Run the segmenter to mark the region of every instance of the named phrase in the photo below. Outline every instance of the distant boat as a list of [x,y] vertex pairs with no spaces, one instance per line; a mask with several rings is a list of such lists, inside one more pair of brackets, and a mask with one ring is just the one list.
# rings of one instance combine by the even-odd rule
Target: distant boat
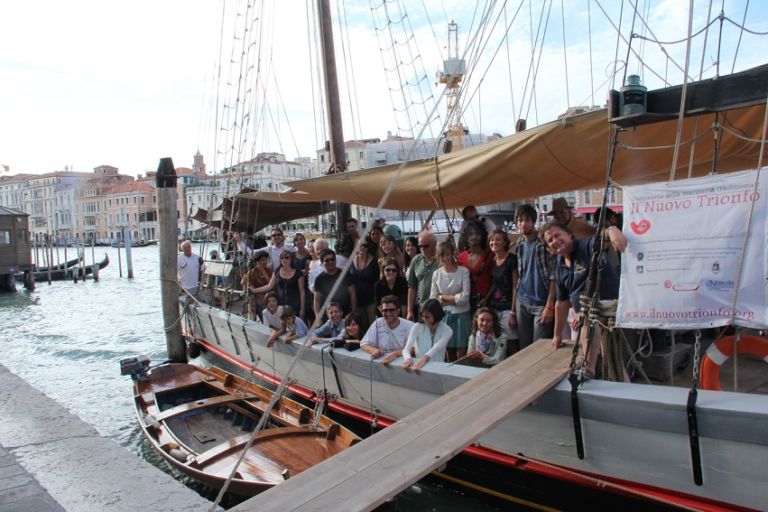
[[232,471],[248,441],[253,437],[253,441],[228,488],[229,492],[245,496],[255,495],[321,462],[359,441],[359,437],[324,415],[316,417],[313,410],[282,396],[271,412],[262,431],[253,433],[274,393],[266,388],[216,368],[206,369],[187,364],[164,364],[147,371],[148,359],[139,357],[120,363],[134,379],[134,395],[136,411],[142,431],[158,453],[176,469],[211,487],[220,489]]
[[[79,279],[85,275],[89,275],[93,273],[93,264],[86,265],[82,268],[73,265],[66,268],[52,268],[50,272],[50,281],[56,281],[69,280],[74,278],[75,274]],[[38,270],[33,273],[34,282],[44,282],[49,280],[49,272],[46,267],[46,270]],[[106,253],[104,259],[97,264],[100,270],[109,265],[109,259]],[[15,275],[16,281],[23,281],[24,277],[24,273],[19,273]]]
[[[131,242],[131,247],[143,247],[151,245],[157,245],[157,240],[140,240]],[[125,247],[125,240],[115,240],[110,243],[111,247]]]
[[[51,268],[52,271],[55,271],[65,269],[72,267],[80,262],[82,258],[80,257],[69,260],[62,264],[53,265]],[[35,269],[35,272],[48,272],[48,266],[43,267],[39,267]]]

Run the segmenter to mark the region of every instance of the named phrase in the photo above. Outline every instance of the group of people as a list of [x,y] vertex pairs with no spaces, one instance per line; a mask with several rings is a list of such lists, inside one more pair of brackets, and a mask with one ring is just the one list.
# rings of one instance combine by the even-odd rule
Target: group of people
[[[595,227],[575,217],[565,199],[558,198],[549,213],[555,219],[537,230],[538,213],[532,205],[521,205],[514,214],[519,237],[514,243],[505,230],[496,228],[490,220],[480,217],[473,206],[463,209],[464,224],[457,244],[451,236],[439,244],[434,233],[424,230],[416,237],[403,238],[401,233],[376,223],[362,240],[357,221],[349,218],[334,251],[323,238],[307,242],[303,235],[295,234],[292,246],[286,245],[283,231],[277,227],[271,230],[271,245],[253,250],[234,237],[240,251],[251,262],[241,281],[248,292],[250,319],[257,319],[274,329],[270,342],[308,336],[308,343],[329,342],[352,349],[359,347],[387,364],[400,356],[404,367],[418,369],[431,360],[491,366],[538,339],[551,338],[556,348],[572,336],[567,329],[576,326],[580,307],[578,298],[586,285],[593,247],[597,240]],[[608,265],[600,281],[600,298],[611,299],[618,297],[618,278],[615,265]],[[606,252],[624,250],[627,241],[618,227],[611,225],[605,231]],[[342,276],[342,267],[351,258],[348,274]],[[182,258],[190,248],[183,245],[180,257],[180,279]],[[317,318],[319,327],[310,332],[308,326]],[[593,365],[597,357],[595,349],[587,362]]]

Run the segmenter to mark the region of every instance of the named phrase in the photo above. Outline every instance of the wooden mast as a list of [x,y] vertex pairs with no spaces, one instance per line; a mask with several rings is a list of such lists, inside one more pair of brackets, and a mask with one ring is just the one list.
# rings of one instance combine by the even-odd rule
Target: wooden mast
[[[330,146],[330,166],[327,174],[334,174],[344,172],[347,166],[343,135],[337,73],[336,66],[332,22],[328,0],[317,0],[318,22],[321,35],[321,50],[323,57],[323,75],[326,93],[326,104],[329,120]],[[336,236],[338,241],[344,231],[344,222],[352,215],[349,204],[336,202]]]

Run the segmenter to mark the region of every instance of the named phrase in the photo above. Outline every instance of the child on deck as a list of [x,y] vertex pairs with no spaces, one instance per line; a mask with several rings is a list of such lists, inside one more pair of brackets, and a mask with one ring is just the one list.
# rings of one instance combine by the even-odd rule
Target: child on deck
[[470,364],[490,367],[502,361],[506,356],[507,336],[502,331],[499,317],[495,309],[487,307],[480,307],[475,314],[468,343],[468,353],[466,358]]
[[265,296],[266,306],[262,313],[263,323],[267,326],[274,330],[282,328],[281,316],[283,311],[283,307],[278,305],[278,299],[276,293],[270,292]]
[[343,332],[336,337],[330,340],[334,347],[343,347],[350,351],[359,349],[360,345],[360,341],[364,333],[363,333],[361,328],[362,322],[362,317],[355,313],[349,313],[343,321],[345,326]]
[[271,347],[275,342],[277,338],[285,335],[282,340],[286,343],[290,343],[295,339],[301,337],[306,336],[308,332],[308,328],[302,319],[296,316],[293,307],[289,305],[284,305],[281,316],[282,324],[281,328],[274,331],[267,342],[267,347]]

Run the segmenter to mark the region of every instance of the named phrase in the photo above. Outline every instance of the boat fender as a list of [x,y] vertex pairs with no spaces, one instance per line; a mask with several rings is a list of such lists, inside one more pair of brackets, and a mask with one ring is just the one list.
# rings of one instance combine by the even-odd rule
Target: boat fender
[[178,461],[184,463],[188,461],[189,454],[183,450],[179,448],[171,448],[168,453],[172,457]]
[[[701,388],[707,390],[722,390],[719,375],[721,367],[734,353],[735,336],[727,336],[711,344],[701,362]],[[738,345],[738,354],[750,354],[760,358],[768,363],[768,339],[761,337],[749,335],[742,335]]]

